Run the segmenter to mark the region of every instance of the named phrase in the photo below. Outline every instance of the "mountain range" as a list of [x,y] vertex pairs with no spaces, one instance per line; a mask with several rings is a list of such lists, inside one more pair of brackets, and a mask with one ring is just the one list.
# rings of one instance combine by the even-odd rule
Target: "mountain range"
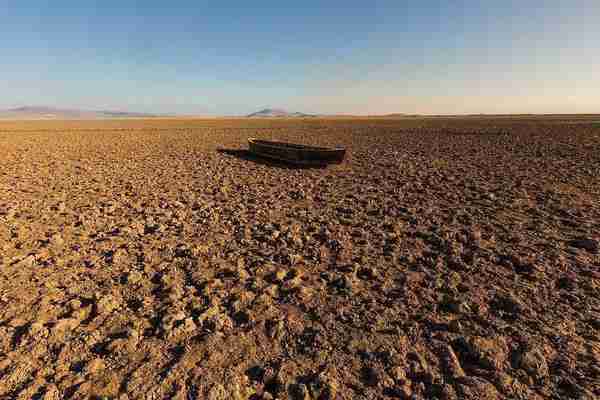
[[281,109],[266,108],[257,112],[247,115],[248,118],[271,118],[275,117],[282,118],[301,118],[314,117],[315,115],[306,114],[299,112],[289,112],[285,110]]
[[65,109],[41,106],[24,106],[5,110],[0,110],[0,119],[95,119],[118,118],[140,118],[155,117],[158,115],[152,114],[122,111],[94,110]]

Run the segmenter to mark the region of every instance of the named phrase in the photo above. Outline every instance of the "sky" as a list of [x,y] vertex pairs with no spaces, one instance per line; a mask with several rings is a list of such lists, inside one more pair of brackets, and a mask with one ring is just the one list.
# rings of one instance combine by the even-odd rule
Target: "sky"
[[268,107],[318,114],[357,114],[600,113],[600,0],[455,1],[319,0],[287,1],[115,0],[92,1],[78,0],[4,0],[0,12],[0,109],[30,105],[85,109],[102,109],[202,115],[243,115]]

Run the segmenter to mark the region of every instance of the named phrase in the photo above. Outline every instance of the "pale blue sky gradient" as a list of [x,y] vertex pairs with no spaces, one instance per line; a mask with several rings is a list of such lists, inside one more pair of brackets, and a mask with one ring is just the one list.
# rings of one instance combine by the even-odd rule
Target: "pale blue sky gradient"
[[312,113],[384,114],[394,112],[436,114],[489,113],[600,113],[600,0],[556,1],[552,0],[504,1],[371,1],[305,0],[296,4],[279,1],[101,1],[6,1],[0,11],[0,109],[35,104],[69,108],[106,109],[166,113],[229,115],[246,114],[268,106]]

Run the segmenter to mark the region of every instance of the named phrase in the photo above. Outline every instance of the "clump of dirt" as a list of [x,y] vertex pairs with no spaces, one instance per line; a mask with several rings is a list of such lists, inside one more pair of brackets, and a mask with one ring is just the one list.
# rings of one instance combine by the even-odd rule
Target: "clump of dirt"
[[[0,397],[21,399],[102,398],[251,399],[432,399],[597,398],[600,394],[600,184],[600,132],[590,124],[560,124],[552,119],[465,119],[157,120],[140,121],[1,122],[0,130]],[[229,152],[216,152],[217,147],[244,149],[248,137],[348,147],[345,163],[325,168],[298,169]]]

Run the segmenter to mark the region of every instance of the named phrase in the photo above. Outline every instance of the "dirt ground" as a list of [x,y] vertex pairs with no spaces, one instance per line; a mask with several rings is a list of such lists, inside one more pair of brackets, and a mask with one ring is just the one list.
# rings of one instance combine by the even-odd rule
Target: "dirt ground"
[[[13,399],[394,399],[592,399],[600,397],[600,118],[521,118],[232,120],[0,121],[0,398]],[[325,168],[296,169],[255,159],[240,153],[215,150],[246,148],[248,136],[324,145],[344,144],[349,151],[345,163]]]

